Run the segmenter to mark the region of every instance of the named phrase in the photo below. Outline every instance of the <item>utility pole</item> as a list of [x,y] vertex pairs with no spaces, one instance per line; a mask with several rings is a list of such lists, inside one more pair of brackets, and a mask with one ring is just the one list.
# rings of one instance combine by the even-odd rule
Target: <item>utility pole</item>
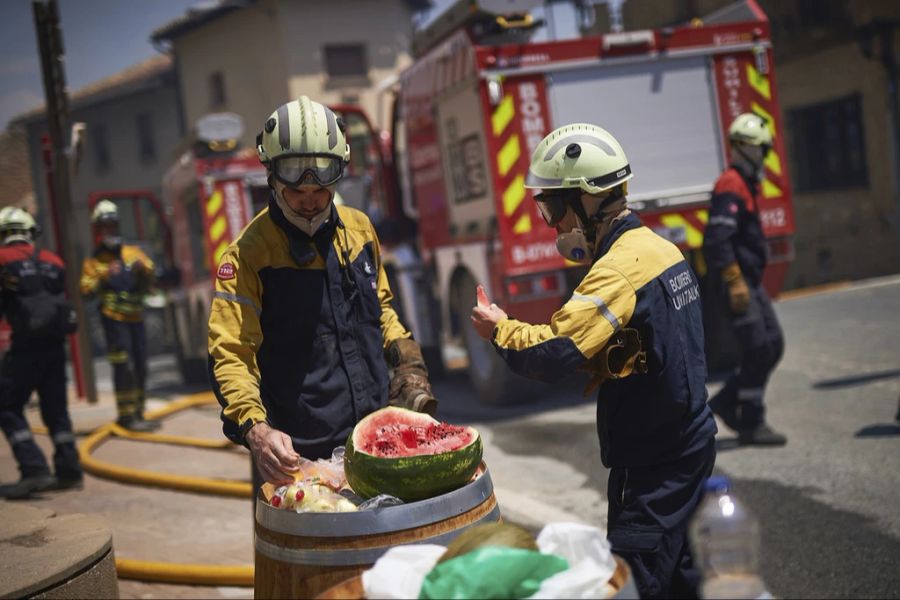
[[84,393],[89,403],[94,404],[98,401],[85,308],[79,289],[77,257],[70,229],[76,223],[71,199],[70,176],[70,134],[68,107],[64,68],[64,51],[59,23],[59,12],[56,0],[32,0],[32,5],[41,62],[46,104],[46,111],[53,163],[52,178],[52,199],[59,217],[58,229],[61,246],[60,252],[67,268],[66,284],[68,297],[74,306],[79,326],[74,338],[75,342],[72,347],[72,360],[76,376],[84,385]]

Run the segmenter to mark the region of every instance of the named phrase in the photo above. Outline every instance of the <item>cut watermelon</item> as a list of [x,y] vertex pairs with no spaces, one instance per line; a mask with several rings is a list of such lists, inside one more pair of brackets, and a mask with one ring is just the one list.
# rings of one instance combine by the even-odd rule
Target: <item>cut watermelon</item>
[[473,428],[442,423],[425,414],[397,407],[387,407],[371,414],[358,423],[347,441],[344,465],[349,484],[357,494],[364,498],[370,498],[380,494],[390,494],[408,502],[433,497],[460,487],[469,481],[481,462],[483,448],[479,433]]

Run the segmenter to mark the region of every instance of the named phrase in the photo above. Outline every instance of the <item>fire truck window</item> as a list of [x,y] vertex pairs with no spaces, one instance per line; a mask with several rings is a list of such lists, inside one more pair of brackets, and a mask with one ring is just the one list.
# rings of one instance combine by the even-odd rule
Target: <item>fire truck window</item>
[[270,189],[267,184],[263,186],[255,185],[248,186],[251,197],[251,209],[254,216],[268,206],[270,195]]
[[480,151],[481,145],[479,134],[473,133],[460,138],[457,134],[457,118],[451,118],[446,121],[446,129],[448,140],[448,150],[453,192],[453,199],[456,204],[461,204],[479,199],[487,193],[485,165]]
[[358,113],[347,113],[342,116],[345,123],[351,154],[350,162],[347,166],[344,178],[339,182],[338,189],[344,204],[361,210],[374,220],[384,213],[385,202],[382,181],[381,164],[379,154],[378,142],[367,122]]
[[186,204],[186,210],[188,222],[192,261],[193,261],[194,280],[198,280],[209,276],[209,259],[206,252],[205,235],[203,227],[203,221],[197,196],[193,194]]

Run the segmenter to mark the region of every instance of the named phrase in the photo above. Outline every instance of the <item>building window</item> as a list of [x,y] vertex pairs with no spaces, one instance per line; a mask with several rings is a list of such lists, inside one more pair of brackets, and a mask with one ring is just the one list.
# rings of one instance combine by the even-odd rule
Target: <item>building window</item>
[[111,162],[107,129],[105,125],[97,124],[90,129],[88,139],[93,148],[95,170],[99,173],[105,172],[109,170],[111,166]]
[[791,152],[794,174],[794,187],[797,192],[804,192],[862,186],[868,185],[868,177],[860,95],[857,94],[839,99],[795,109],[788,112],[788,122],[791,132]]
[[348,44],[346,45],[329,45],[324,47],[325,67],[329,77],[365,77],[369,74],[364,44]]
[[215,109],[222,107],[226,104],[226,96],[224,76],[221,71],[216,71],[209,76],[210,107]]
[[147,112],[138,114],[136,121],[138,141],[139,155],[141,161],[145,163],[154,162],[156,158],[156,148],[151,114]]
[[796,8],[800,23],[803,27],[810,28],[823,28],[847,23],[847,16],[845,5],[845,0],[797,0]]

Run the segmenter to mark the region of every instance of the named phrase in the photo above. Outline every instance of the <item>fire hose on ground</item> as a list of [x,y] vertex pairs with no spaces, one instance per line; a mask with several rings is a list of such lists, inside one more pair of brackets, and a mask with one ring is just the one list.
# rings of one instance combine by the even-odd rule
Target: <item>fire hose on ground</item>
[[[198,448],[227,450],[235,447],[230,442],[161,434],[132,432],[112,423],[100,427],[90,434],[79,446],[80,460],[85,471],[95,476],[123,483],[198,493],[250,499],[253,487],[248,482],[169,474],[120,466],[97,459],[90,454],[112,436],[146,442],[172,444]],[[247,565],[218,565],[173,563],[116,558],[116,567],[119,578],[178,584],[244,586],[252,587],[254,580],[254,567]],[[172,402],[147,414],[149,419],[158,419],[186,409],[215,403],[215,399],[207,392],[200,392]],[[46,428],[34,427],[36,433],[46,433]]]

